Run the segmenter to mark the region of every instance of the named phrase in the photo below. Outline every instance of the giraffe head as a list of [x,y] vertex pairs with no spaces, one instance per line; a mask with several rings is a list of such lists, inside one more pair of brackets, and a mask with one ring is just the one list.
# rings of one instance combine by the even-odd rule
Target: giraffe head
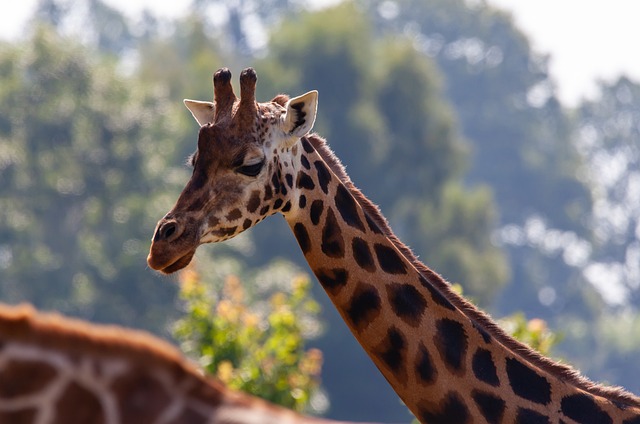
[[293,166],[290,157],[296,155],[300,138],[310,131],[315,120],[317,104],[317,92],[313,91],[291,99],[281,94],[268,103],[257,103],[255,99],[256,73],[252,68],[245,69],[240,76],[240,99],[236,98],[232,88],[230,71],[224,67],[213,74],[214,102],[183,101],[200,126],[197,149],[190,161],[194,172],[174,206],[157,224],[148,259],[149,267],[170,274],[188,265],[200,244],[228,240],[275,212],[286,213],[291,207],[289,200],[292,191],[291,174],[286,174],[286,168]]

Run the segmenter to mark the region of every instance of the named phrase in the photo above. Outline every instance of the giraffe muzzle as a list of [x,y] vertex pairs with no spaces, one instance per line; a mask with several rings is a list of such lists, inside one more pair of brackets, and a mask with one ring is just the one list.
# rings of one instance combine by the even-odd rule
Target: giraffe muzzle
[[198,237],[193,225],[174,218],[169,218],[165,217],[158,224],[155,231],[147,260],[148,265],[153,269],[163,273],[168,274],[175,272],[187,266],[190,262],[199,244]]

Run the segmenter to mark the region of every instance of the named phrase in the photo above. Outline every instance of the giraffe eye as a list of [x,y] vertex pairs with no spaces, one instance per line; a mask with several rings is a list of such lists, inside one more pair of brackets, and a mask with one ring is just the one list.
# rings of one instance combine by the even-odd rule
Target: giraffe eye
[[255,164],[241,166],[241,167],[237,168],[237,172],[247,176],[254,177],[258,175],[262,169],[264,165],[264,160]]

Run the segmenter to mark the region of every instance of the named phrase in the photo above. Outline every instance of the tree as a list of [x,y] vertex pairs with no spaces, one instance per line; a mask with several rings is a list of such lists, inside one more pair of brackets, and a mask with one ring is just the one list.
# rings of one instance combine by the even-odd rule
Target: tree
[[[421,54],[434,60],[442,72],[446,96],[452,103],[458,116],[460,128],[470,147],[469,169],[464,178],[466,182],[486,184],[491,188],[499,213],[496,217],[500,229],[493,238],[508,252],[511,281],[498,298],[493,309],[503,314],[525,309],[529,314],[544,316],[553,323],[557,322],[552,317],[564,312],[585,317],[594,316],[588,301],[593,292],[578,283],[579,272],[576,268],[585,258],[577,254],[584,245],[581,241],[590,237],[589,230],[585,225],[591,206],[589,187],[576,175],[581,165],[581,158],[571,140],[571,119],[555,98],[554,85],[547,72],[547,57],[534,53],[526,36],[517,28],[509,15],[483,2],[436,0],[427,1],[401,0],[391,2],[379,0],[364,8],[379,34],[404,34]],[[551,240],[555,233],[561,245],[551,251],[539,241],[542,237]],[[584,302],[573,302],[578,297]]]
[[[57,33],[77,37],[85,43],[98,49],[103,53],[107,53],[114,56],[125,53],[135,46],[136,40],[128,21],[122,13],[101,0],[77,0],[72,2],[57,0],[39,0],[36,7],[33,24],[38,25],[45,24],[55,29]],[[83,27],[81,31],[73,26]],[[141,37],[144,32],[140,32]]]
[[[587,278],[602,292],[607,302],[613,305],[637,305],[640,300],[640,221],[640,195],[640,89],[640,84],[632,82],[628,78],[622,77],[611,84],[601,83],[599,99],[588,101],[579,106],[576,143],[585,160],[586,166],[582,173],[583,178],[589,182],[595,200],[588,225],[593,229],[593,262],[585,271]],[[596,275],[600,272],[608,272],[610,284],[606,287],[600,286]]]
[[566,344],[569,352],[587,351],[593,353],[581,364],[585,370],[597,377],[620,384],[636,392],[640,390],[637,368],[633,364],[639,353],[638,349],[640,323],[636,317],[640,300],[640,104],[640,84],[621,76],[617,81],[600,84],[600,94],[597,99],[582,103],[576,112],[575,143],[584,159],[585,165],[580,175],[591,187],[594,202],[589,219],[585,223],[592,231],[593,237],[589,239],[590,253],[589,262],[582,272],[581,280],[584,285],[592,288],[599,294],[596,298],[600,309],[595,318],[596,323],[587,330],[580,322],[572,322],[572,332],[567,332],[572,342]]
[[170,157],[177,132],[166,98],[118,75],[114,62],[90,55],[75,43],[41,27],[23,46],[4,46],[0,55],[1,78],[0,167],[0,241],[2,264],[0,268],[0,295],[6,301],[29,300],[38,306],[97,320],[133,324],[161,332],[168,316],[167,307],[176,291],[172,285],[160,282],[145,269],[147,240],[157,218],[156,211],[166,206],[171,187],[177,188],[175,173],[164,162]]

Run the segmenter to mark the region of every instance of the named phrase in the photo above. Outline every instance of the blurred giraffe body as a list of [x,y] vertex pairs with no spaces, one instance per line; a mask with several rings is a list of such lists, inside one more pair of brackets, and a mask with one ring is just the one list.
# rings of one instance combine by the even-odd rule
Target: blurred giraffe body
[[360,344],[416,417],[424,423],[611,423],[640,424],[640,398],[621,390],[594,384],[570,368],[542,356],[505,334],[488,316],[450,289],[446,281],[418,260],[408,248],[397,239],[377,207],[354,186],[339,161],[321,137],[309,133],[316,117],[317,91],[293,98],[280,94],[268,103],[255,102],[256,73],[249,67],[240,76],[240,99],[236,98],[231,85],[231,73],[223,68],[214,74],[214,102],[184,101],[201,127],[196,152],[192,159],[193,174],[171,211],[157,225],[147,263],[153,268],[169,274],[187,266],[200,244],[227,240],[275,213],[284,215],[309,265]]
[[337,422],[304,416],[252,396],[230,390],[217,381],[204,377],[199,369],[185,359],[173,346],[146,333],[113,326],[96,325],[54,314],[39,314],[30,306],[11,307],[0,305],[0,423],[5,424],[141,424],[199,424],[264,424],[328,424]]

